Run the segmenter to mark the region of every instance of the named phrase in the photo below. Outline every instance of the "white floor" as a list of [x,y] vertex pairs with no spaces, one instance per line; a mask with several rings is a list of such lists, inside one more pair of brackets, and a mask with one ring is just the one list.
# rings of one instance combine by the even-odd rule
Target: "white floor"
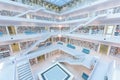
[[[37,74],[43,70],[47,68],[45,67],[48,67],[53,64],[55,63],[54,60],[59,57],[63,56],[63,55],[57,54],[56,55],[52,55],[54,56],[48,58],[45,60],[41,60],[38,64],[34,64],[32,67],[32,71],[34,75],[36,80],[38,80]],[[83,72],[88,73],[86,74],[90,74],[91,71],[88,69],[82,66],[78,65],[72,65],[65,63],[61,63],[67,70],[68,68],[68,72],[69,71],[74,75],[74,79],[72,80],[83,80],[81,76]],[[68,56],[66,53],[66,55],[64,54],[64,56]]]

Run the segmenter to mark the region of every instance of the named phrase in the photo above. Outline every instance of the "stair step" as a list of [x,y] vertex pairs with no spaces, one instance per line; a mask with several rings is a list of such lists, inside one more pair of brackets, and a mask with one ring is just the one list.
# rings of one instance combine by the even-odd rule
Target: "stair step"
[[22,72],[30,70],[30,68],[24,68],[22,69],[18,69],[18,72]]
[[19,79],[22,79],[28,77],[32,77],[32,74],[31,73],[21,76],[19,76]]
[[27,77],[22,79],[23,80],[33,80],[33,77],[31,76]]
[[28,64],[24,64],[19,66],[18,67],[18,68],[22,68],[30,65]]
[[19,73],[18,74],[18,75],[23,76],[29,73],[31,73],[31,71],[25,71],[27,72]]

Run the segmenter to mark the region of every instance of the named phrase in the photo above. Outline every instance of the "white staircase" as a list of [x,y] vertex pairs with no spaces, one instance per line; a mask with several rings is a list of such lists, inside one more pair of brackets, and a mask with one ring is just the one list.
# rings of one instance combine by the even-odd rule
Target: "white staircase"
[[28,61],[24,61],[24,62],[21,63],[21,62],[17,64],[17,68],[18,80],[34,80],[31,70],[30,65]]
[[82,59],[78,59],[66,58],[59,58],[55,60],[58,62],[64,62],[74,65],[79,64],[77,65],[81,65],[81,61],[82,62],[84,58]]
[[86,56],[82,56],[82,57],[77,59],[69,58],[59,58],[55,60],[58,62],[64,62],[74,65],[80,65],[84,66],[89,69],[91,69],[91,65],[94,65],[96,63],[94,62],[98,60],[98,59],[94,57]]
[[23,51],[25,52],[21,51],[20,54],[26,54],[32,50],[35,46],[42,42],[46,40],[50,37],[52,36],[50,35],[52,34],[48,33],[46,34],[42,36],[41,35],[41,39],[34,43],[28,48]]
[[19,14],[14,17],[19,17],[29,13],[32,12],[36,12],[41,10],[45,8],[39,8],[34,10],[29,10],[20,14]]
[[98,18],[106,16],[108,14],[104,14],[102,15],[96,16],[89,19],[85,24],[81,24],[76,27],[75,27],[72,29],[71,29],[70,33],[74,31],[82,26],[85,26],[92,22]]

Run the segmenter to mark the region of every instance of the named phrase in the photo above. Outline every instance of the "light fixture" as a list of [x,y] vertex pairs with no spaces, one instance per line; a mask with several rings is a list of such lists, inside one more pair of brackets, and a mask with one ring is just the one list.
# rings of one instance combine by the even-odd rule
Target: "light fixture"
[[60,15],[59,19],[62,20],[62,17]]
[[58,34],[59,39],[61,37],[63,36],[60,34]]
[[58,25],[59,28],[62,28],[62,25]]

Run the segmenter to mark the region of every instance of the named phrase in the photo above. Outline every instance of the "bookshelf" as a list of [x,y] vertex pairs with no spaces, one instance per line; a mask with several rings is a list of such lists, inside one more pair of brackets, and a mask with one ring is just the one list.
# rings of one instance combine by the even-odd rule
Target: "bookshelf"
[[21,50],[23,50],[31,46],[35,41],[28,41],[26,42],[21,42],[20,44]]
[[17,29],[17,33],[25,33],[27,31],[38,33],[40,33],[46,29],[43,27],[31,26],[18,26]]
[[1,36],[8,33],[7,32],[7,31],[5,26],[0,26],[0,36]]
[[89,49],[97,52],[97,51],[99,44],[98,43],[94,43],[81,40],[71,39],[70,38],[70,43],[74,45],[82,47],[87,48]]
[[0,59],[5,58],[10,56],[10,50],[6,50],[4,51],[0,51]]
[[21,13],[18,12],[5,10],[0,10],[0,15],[5,16],[14,16]]
[[116,25],[116,30],[115,28],[114,36],[120,36],[120,25]]
[[109,54],[116,57],[120,58],[120,47],[111,46],[110,53]]

